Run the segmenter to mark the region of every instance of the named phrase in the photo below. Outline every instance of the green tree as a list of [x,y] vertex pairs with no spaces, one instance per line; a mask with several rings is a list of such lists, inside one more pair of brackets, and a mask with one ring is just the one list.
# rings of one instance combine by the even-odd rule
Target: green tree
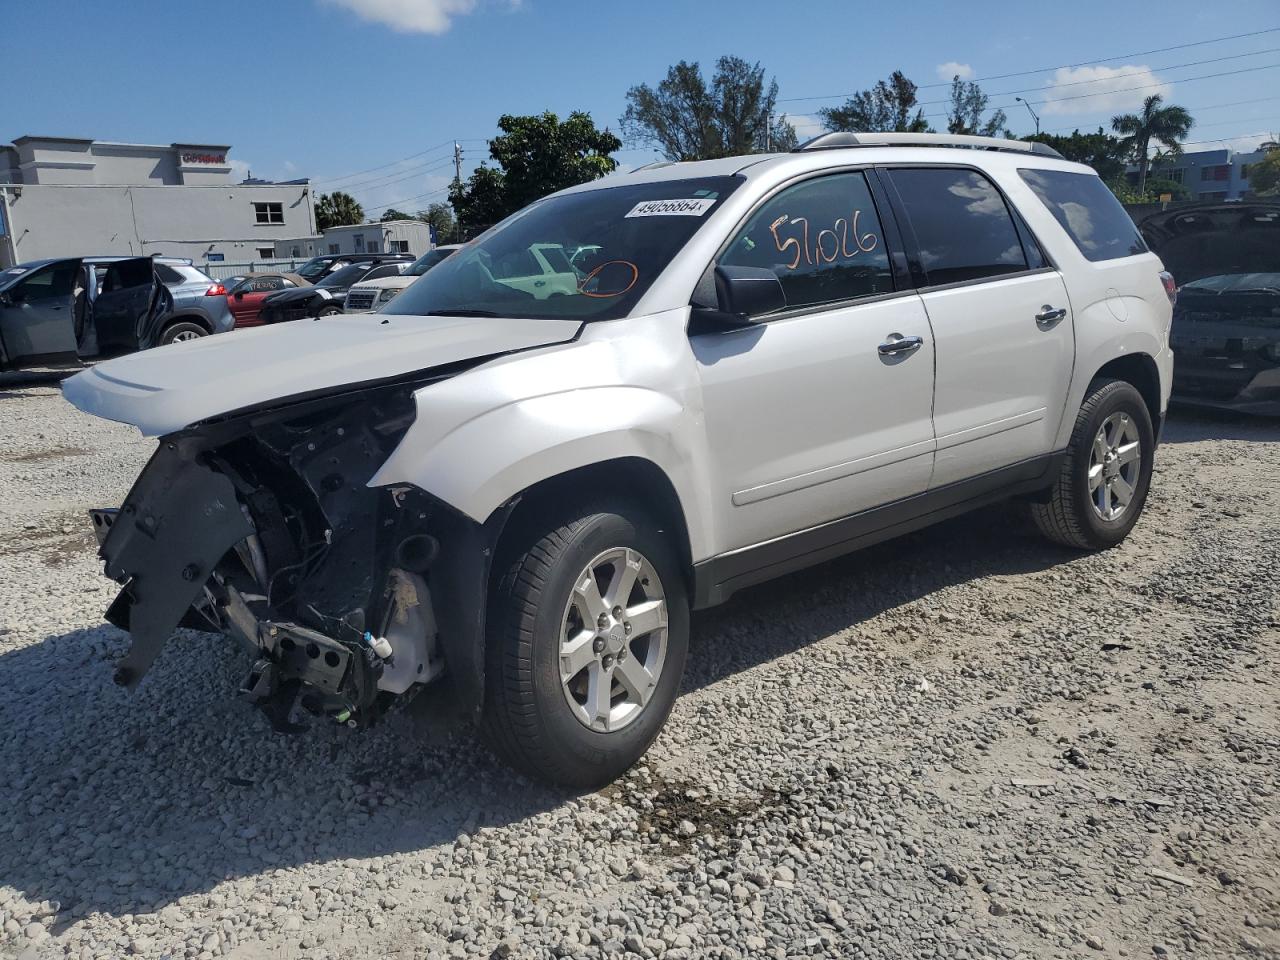
[[364,223],[364,212],[362,206],[349,194],[339,191],[328,194],[323,194],[319,197],[315,208],[317,227],[322,231],[331,227]]
[[1120,139],[1106,134],[1100,126],[1096,133],[1083,133],[1077,130],[1066,136],[1041,133],[1028,136],[1022,139],[1044,143],[1058,151],[1065,159],[1090,165],[1104,181],[1110,182],[1123,178],[1128,152]]
[[894,71],[887,80],[879,80],[873,88],[856,93],[840,106],[819,109],[819,113],[826,128],[833,131],[866,132],[929,132],[929,126],[917,104],[917,86],[900,71]]
[[447,202],[436,202],[429,205],[427,209],[418,211],[417,218],[431,225],[435,231],[437,242],[446,242],[454,237],[456,222],[452,207]]
[[415,218],[411,215],[392,207],[385,210],[380,217],[380,222],[386,222],[394,220],[410,220]]
[[1251,192],[1258,196],[1265,197],[1271,197],[1280,196],[1280,149],[1270,149],[1262,160],[1250,166],[1249,173],[1249,183]]
[[671,68],[655,89],[646,84],[634,85],[626,94],[628,105],[620,123],[625,135],[657,146],[668,161],[687,161],[794,148],[796,141],[795,130],[785,117],[774,117],[778,89],[776,80],[765,81],[764,68],[758,63],[753,65],[738,57],[724,56],[717,61],[714,75],[708,85],[698,64],[682,61]]
[[948,115],[948,132],[954,134],[994,136],[1004,127],[1006,116],[1002,109],[998,109],[985,121],[981,120],[988,107],[989,99],[976,82],[962,80],[957,74],[953,79],[950,91],[950,105]]
[[1176,157],[1182,154],[1181,143],[1194,125],[1194,119],[1185,108],[1175,105],[1163,106],[1163,97],[1157,94],[1145,98],[1140,114],[1117,115],[1111,119],[1112,130],[1123,136],[1122,142],[1129,157],[1139,165],[1137,189],[1138,194],[1146,194],[1146,181],[1151,162],[1149,151],[1153,141],[1167,148],[1170,156]]
[[574,112],[563,122],[550,111],[534,116],[502,116],[497,123],[501,134],[489,142],[490,155],[497,168],[482,163],[464,183],[454,183],[450,188],[450,200],[460,222],[469,231],[493,224],[547,194],[601,177],[616,169],[618,163],[611,155],[622,147],[622,142],[607,130],[599,130],[586,112]]

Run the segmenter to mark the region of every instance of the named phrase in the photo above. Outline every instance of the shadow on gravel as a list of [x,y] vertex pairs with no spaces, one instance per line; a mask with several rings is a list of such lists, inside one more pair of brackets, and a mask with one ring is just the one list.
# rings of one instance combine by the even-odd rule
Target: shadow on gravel
[[[117,915],[155,911],[187,894],[206,892],[224,879],[253,878],[301,864],[330,863],[334,883],[344,882],[345,860],[416,851],[451,842],[461,831],[515,822],[561,805],[569,795],[530,784],[499,765],[445,709],[420,709],[434,701],[431,691],[379,728],[361,734],[323,723],[296,737],[272,734],[262,716],[231,696],[249,663],[237,647],[209,635],[185,631],[172,641],[135,695],[111,684],[112,663],[125,651],[127,637],[110,626],[58,635],[0,656],[0,809],[0,878],[34,901],[59,900],[63,925],[93,910]],[[1077,555],[1044,542],[1004,506],[991,508],[745,592],[725,607],[697,616],[684,690],[701,688],[942,588],[988,575],[1043,570]]]
[[1216,411],[1178,406],[1174,406],[1170,409],[1162,437],[1162,443],[1176,444],[1217,440],[1225,440],[1275,442],[1280,441],[1280,418],[1270,418],[1226,411]]

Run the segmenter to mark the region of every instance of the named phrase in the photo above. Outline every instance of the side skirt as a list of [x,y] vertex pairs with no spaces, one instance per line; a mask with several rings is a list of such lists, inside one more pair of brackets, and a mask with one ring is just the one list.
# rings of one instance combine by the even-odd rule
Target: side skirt
[[699,609],[722,603],[739,589],[842,556],[859,549],[914,531],[1008,497],[1034,492],[1046,488],[1060,469],[1065,450],[1021,462],[838,519],[805,530],[704,560],[694,565],[694,608]]

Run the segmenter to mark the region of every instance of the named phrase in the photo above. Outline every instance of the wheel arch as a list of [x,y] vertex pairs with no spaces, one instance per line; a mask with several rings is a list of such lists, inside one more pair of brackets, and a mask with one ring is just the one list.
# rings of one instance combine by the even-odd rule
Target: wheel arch
[[1146,353],[1139,352],[1126,354],[1115,358],[1102,365],[1090,379],[1090,383],[1099,379],[1118,379],[1129,383],[1139,391],[1149,412],[1153,428],[1158,430],[1162,412],[1161,383],[1159,369],[1154,358]]
[[213,334],[213,326],[209,319],[202,314],[194,312],[184,312],[166,316],[159,327],[161,337],[168,328],[178,323],[189,322],[199,326],[208,334]]

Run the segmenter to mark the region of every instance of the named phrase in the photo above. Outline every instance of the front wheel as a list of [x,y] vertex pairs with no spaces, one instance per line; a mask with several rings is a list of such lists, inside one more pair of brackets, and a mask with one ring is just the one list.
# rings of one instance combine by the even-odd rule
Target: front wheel
[[1079,412],[1063,464],[1045,502],[1031,503],[1032,516],[1041,532],[1053,541],[1081,549],[1103,549],[1116,545],[1126,537],[1141,515],[1149,487],[1155,451],[1154,431],[1145,401],[1133,385],[1120,380],[1100,380],[1093,382]]
[[339,307],[331,305],[322,308],[316,315],[318,318],[322,318],[334,316],[342,314],[343,310]]
[[682,569],[668,540],[636,509],[622,504],[574,512],[560,523],[522,537],[491,603],[486,672],[485,729],[493,746],[512,766],[538,779],[579,789],[597,787],[614,780],[642,756],[662,728],[676,698],[688,648],[689,608]]

